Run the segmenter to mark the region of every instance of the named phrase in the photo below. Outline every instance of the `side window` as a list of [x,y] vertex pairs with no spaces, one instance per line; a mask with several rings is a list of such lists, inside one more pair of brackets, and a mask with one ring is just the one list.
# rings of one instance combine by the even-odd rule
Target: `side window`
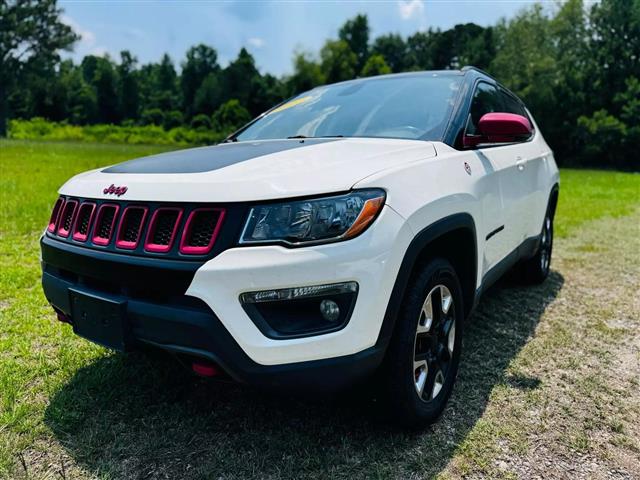
[[477,85],[473,98],[467,123],[466,131],[466,135],[475,135],[480,118],[487,113],[504,111],[501,95],[497,88],[487,83],[482,82]]
[[521,103],[512,96],[503,90],[499,90],[503,101],[504,107],[504,112],[516,114],[529,118],[528,117],[525,110]]

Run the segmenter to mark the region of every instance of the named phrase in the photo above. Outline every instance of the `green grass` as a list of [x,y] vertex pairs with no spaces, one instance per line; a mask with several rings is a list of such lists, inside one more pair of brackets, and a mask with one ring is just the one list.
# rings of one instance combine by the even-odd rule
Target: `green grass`
[[[221,386],[191,379],[172,362],[135,355],[115,355],[74,336],[68,327],[57,323],[41,291],[38,239],[47,221],[58,187],[74,173],[167,149],[163,147],[0,141],[0,477],[15,478],[165,478],[294,478],[298,477],[381,478],[486,476],[509,478],[529,476],[521,459],[538,452],[538,445],[546,445],[564,461],[576,452],[592,455],[605,465],[612,458],[639,458],[638,429],[628,420],[638,416],[637,378],[610,384],[615,368],[637,368],[638,352],[621,355],[639,328],[627,328],[639,315],[628,303],[637,294],[638,272],[627,259],[637,255],[637,216],[640,182],[639,175],[602,171],[564,170],[555,230],[560,234],[553,273],[545,284],[534,288],[498,287],[483,300],[465,335],[465,352],[458,385],[443,419],[421,435],[398,432],[378,418],[377,404],[356,396],[335,403],[302,401],[270,396],[233,386]],[[621,272],[625,288],[598,290],[606,278],[617,278]],[[616,295],[602,303],[597,301],[601,295]]]
[[0,395],[0,473],[7,472],[16,459],[15,454],[32,444],[45,427],[41,420],[48,396],[60,386],[79,365],[103,354],[99,349],[76,343],[54,323],[39,286],[38,247],[37,241],[60,185],[74,174],[131,158],[163,151],[167,147],[105,145],[16,141],[0,141]]
[[556,235],[563,237],[569,235],[571,231],[588,221],[604,217],[618,217],[630,214],[640,201],[640,174],[626,173],[611,171],[564,169],[561,172],[560,200],[557,210]]

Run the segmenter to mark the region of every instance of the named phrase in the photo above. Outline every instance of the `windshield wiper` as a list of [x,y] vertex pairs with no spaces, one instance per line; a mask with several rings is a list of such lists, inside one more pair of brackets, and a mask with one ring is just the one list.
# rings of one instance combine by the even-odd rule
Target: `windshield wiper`
[[321,138],[342,138],[345,136],[343,135],[328,135],[313,137],[315,136],[298,135],[294,135],[296,136],[288,136],[287,139],[300,139]]

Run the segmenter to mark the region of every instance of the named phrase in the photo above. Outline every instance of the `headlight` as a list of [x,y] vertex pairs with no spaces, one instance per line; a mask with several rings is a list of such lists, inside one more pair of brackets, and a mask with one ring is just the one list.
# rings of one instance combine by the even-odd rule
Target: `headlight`
[[358,190],[344,195],[255,206],[251,209],[240,239],[240,244],[275,243],[283,243],[294,246],[332,242],[352,238],[366,229],[374,220],[384,204],[385,196],[384,190]]

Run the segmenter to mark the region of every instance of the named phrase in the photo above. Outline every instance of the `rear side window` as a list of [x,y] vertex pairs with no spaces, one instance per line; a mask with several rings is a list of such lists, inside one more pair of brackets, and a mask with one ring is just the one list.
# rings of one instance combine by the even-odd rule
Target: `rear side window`
[[527,114],[522,104],[515,98],[509,94],[505,91],[501,89],[500,92],[504,106],[504,111],[508,113],[518,114],[526,118],[528,118]]
[[467,123],[466,132],[467,136],[476,134],[478,123],[481,117],[487,113],[498,112],[504,111],[501,92],[499,92],[495,86],[482,82],[477,85],[473,98]]

